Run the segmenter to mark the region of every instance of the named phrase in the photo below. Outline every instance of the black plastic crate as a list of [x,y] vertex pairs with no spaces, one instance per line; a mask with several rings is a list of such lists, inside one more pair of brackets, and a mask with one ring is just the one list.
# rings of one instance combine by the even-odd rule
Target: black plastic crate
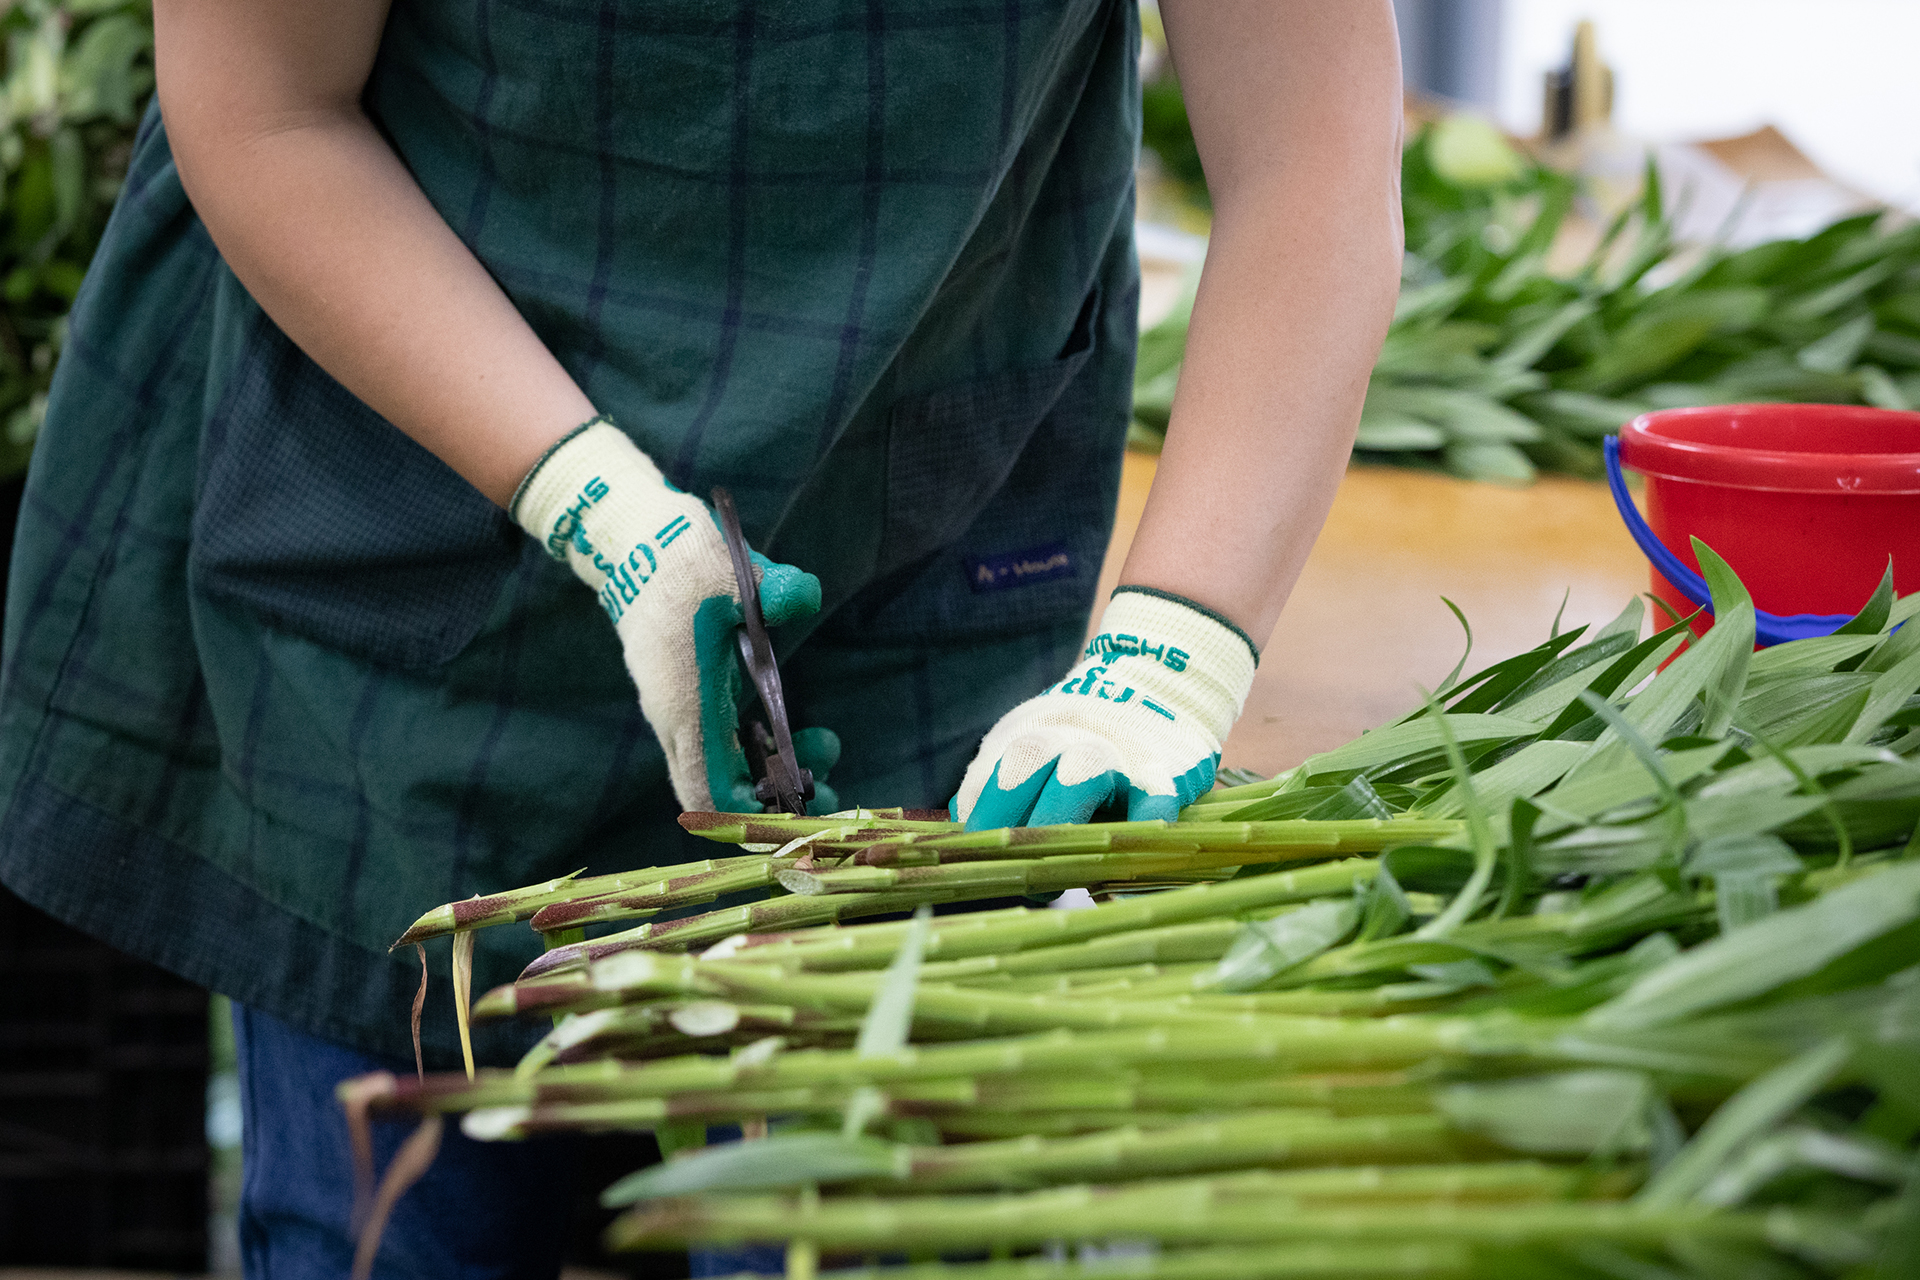
[[208,1155],[204,1115],[208,1061],[208,994],[194,985],[70,929],[0,889],[0,1264],[201,1271],[207,1260]]

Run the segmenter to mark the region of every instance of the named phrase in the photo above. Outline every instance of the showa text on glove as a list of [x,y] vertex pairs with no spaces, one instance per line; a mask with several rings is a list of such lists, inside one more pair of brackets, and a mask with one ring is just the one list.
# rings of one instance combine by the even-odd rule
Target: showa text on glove
[[564,561],[569,543],[583,554],[593,554],[593,549],[586,539],[581,519],[587,511],[608,495],[610,487],[596,475],[588,481],[581,491],[555,521],[546,539],[546,549],[552,558]]
[[1109,663],[1119,657],[1128,656],[1152,657],[1170,670],[1177,672],[1186,670],[1191,655],[1179,648],[1164,644],[1150,645],[1145,638],[1122,633],[1118,634],[1101,633],[1090,640],[1083,653],[1083,657],[1096,658]]

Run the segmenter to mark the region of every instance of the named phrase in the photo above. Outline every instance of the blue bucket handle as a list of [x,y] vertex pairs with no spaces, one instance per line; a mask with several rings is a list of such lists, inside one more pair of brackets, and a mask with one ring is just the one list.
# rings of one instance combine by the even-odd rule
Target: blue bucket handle
[[[1603,444],[1609,487],[1627,529],[1654,567],[1688,600],[1712,614],[1711,593],[1703,577],[1685,565],[1651,530],[1634,504],[1625,484],[1620,457],[1620,439],[1609,435]],[[1798,639],[1832,634],[1852,619],[1852,615],[1778,615],[1756,610],[1756,640],[1761,647]]]

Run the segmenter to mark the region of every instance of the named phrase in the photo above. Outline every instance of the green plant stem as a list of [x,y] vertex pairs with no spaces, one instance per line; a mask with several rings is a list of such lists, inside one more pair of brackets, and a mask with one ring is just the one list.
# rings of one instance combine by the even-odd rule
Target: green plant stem
[[969,862],[906,867],[852,866],[837,869],[781,870],[777,877],[782,887],[799,896],[908,891],[943,891],[974,897],[1052,894],[1071,888],[1131,888],[1134,882],[1179,883],[1208,878],[1227,878],[1245,860],[1246,850],[1116,852],[1060,855],[1034,860]]
[[926,1249],[969,1248],[991,1243],[1034,1248],[1054,1239],[1153,1238],[1164,1246],[1323,1243],[1519,1246],[1591,1240],[1654,1247],[1675,1236],[1713,1243],[1763,1243],[1769,1238],[1769,1214],[1679,1208],[1651,1212],[1612,1202],[1578,1203],[1339,1205],[1274,1202],[1211,1204],[1163,1196],[1159,1213],[1143,1197],[1123,1196],[1104,1201],[1095,1191],[1080,1196],[1039,1198],[1039,1212],[1028,1218],[999,1200],[943,1198],[822,1198],[810,1205],[795,1197],[712,1197],[640,1207],[617,1221],[608,1238],[618,1247],[774,1241],[800,1233],[824,1247],[855,1250],[888,1248],[907,1238]]
[[[1348,892],[1371,881],[1377,864],[1372,858],[1349,858],[1297,869],[1193,886],[1106,903],[1078,911],[1017,908],[1006,911],[937,919],[927,945],[927,962],[1006,955],[1164,926],[1231,918],[1321,896]],[[904,927],[897,922],[812,930],[805,933],[765,938],[745,938],[734,956],[823,972],[883,967],[898,947]]]
[[1246,822],[1125,822],[1039,827],[1014,827],[967,833],[910,835],[869,844],[853,857],[858,865],[883,866],[933,854],[942,862],[987,859],[1025,859],[1105,852],[1224,852],[1238,849],[1262,854],[1240,862],[1276,862],[1324,857],[1333,852],[1371,852],[1403,844],[1429,843],[1456,835],[1465,828],[1457,820],[1399,817],[1388,819],[1293,820]]
[[[456,932],[531,919],[543,910],[582,900],[593,901],[610,898],[633,904],[634,913],[652,914],[662,907],[709,901],[723,893],[771,885],[776,867],[773,858],[756,854],[694,862],[670,867],[640,868],[632,871],[578,880],[577,873],[532,886],[448,903],[424,914],[394,942],[395,948]],[[542,930],[555,930],[575,926],[587,921],[552,919]]]
[[982,1262],[918,1262],[899,1267],[838,1269],[823,1273],[825,1280],[1113,1280],[1117,1273],[1131,1280],[1456,1280],[1475,1276],[1476,1253],[1457,1245],[1376,1245],[1345,1243],[1339,1245],[1299,1244],[1284,1247],[1199,1248],[1125,1257],[1118,1272],[1114,1261],[1105,1258],[1082,1262],[1039,1256],[1017,1259],[1001,1257]]
[[967,894],[932,889],[866,894],[789,896],[666,921],[652,922],[599,939],[550,950],[531,962],[521,977],[533,977],[632,951],[679,951],[736,935],[800,929],[864,915],[909,911],[923,904],[939,904],[963,899]]
[[1524,1025],[1490,1025],[1486,1019],[1411,1017],[1358,1020],[1272,1015],[1206,1019],[1178,1025],[1085,1032],[1062,1031],[1021,1037],[918,1045],[884,1057],[861,1058],[847,1051],[803,1049],[747,1058],[691,1055],[630,1065],[611,1060],[550,1068],[526,1080],[500,1070],[481,1070],[472,1084],[456,1073],[380,1080],[372,1101],[375,1108],[423,1113],[542,1101],[596,1101],[745,1089],[774,1089],[830,1084],[870,1084],[884,1089],[895,1082],[952,1078],[1083,1072],[1094,1062],[1109,1070],[1217,1071],[1223,1063],[1240,1072],[1302,1073],[1388,1070],[1412,1060],[1480,1056],[1547,1061],[1585,1061],[1557,1056],[1556,1042],[1576,1025],[1565,1019],[1531,1019]]

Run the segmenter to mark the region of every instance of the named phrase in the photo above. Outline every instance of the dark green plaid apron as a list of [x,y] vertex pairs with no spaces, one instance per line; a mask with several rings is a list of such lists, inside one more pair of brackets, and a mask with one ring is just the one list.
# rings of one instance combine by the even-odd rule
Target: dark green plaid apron
[[[584,388],[686,490],[733,489],[756,547],[820,575],[827,605],[810,632],[781,637],[795,722],[834,727],[848,747],[834,781],[846,803],[942,805],[996,715],[1063,672],[1080,642],[1114,506],[1133,352],[1132,169],[1137,128],[1134,0],[623,5],[607,0],[399,0],[364,101],[430,197]],[[158,115],[149,114],[111,227],[76,307],[25,500],[10,581],[0,693],[0,879],[37,905],[126,949],[328,1038],[404,1056],[416,961],[385,947],[421,910],[584,867],[598,871],[702,856],[678,830],[664,766],[594,597],[468,486],[322,373],[264,316],[222,263],[183,194]],[[478,983],[506,980],[538,949],[530,930],[481,933]],[[444,982],[425,1027],[430,1055],[449,1062],[453,1041]],[[518,1034],[496,1033],[483,1050],[510,1053]]]

